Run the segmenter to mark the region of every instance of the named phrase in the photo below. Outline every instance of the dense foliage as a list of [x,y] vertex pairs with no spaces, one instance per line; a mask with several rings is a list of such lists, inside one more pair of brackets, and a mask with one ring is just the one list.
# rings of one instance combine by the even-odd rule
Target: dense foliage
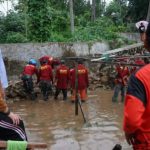
[[131,17],[129,18],[135,21],[141,20],[142,19],[146,19],[148,10],[149,2],[149,0],[129,0],[129,6],[128,4],[129,9],[128,7],[129,10],[127,14],[128,17]]
[[[58,42],[81,41],[97,41],[108,40],[106,41],[118,40],[118,38],[120,42],[119,32],[129,31],[134,29],[130,27],[136,21],[142,18],[146,18],[148,9],[149,0],[113,0],[110,4],[106,6],[105,0],[95,0],[95,5],[91,4],[89,0],[73,0],[74,19],[75,25],[75,32],[71,35],[70,23],[69,0],[18,0],[17,6],[15,6],[14,10],[7,12],[7,16],[0,12],[0,33],[1,37],[0,39],[0,43],[6,43],[29,42]],[[95,16],[96,18],[93,23],[91,19],[92,15],[92,9],[95,9]],[[7,0],[0,0],[2,2]]]

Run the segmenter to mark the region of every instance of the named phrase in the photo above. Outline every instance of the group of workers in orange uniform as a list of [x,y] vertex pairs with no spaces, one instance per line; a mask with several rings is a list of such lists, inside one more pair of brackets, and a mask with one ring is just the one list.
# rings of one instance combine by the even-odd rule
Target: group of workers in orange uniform
[[[31,95],[31,99],[35,99],[36,97],[35,93],[34,92],[32,75],[33,77],[34,73],[37,77],[37,84],[39,84],[39,86],[43,95],[44,101],[48,100],[49,95],[52,90],[52,85],[56,86],[56,90],[54,95],[54,99],[57,100],[59,94],[62,90],[63,96],[63,100],[67,100],[67,93],[69,86],[72,90],[71,102],[75,102],[76,88],[76,84],[78,85],[77,89],[79,93],[82,102],[84,102],[87,98],[87,88],[89,83],[88,80],[88,71],[86,67],[84,66],[82,61],[78,61],[78,66],[71,69],[65,65],[65,61],[63,60],[54,62],[52,58],[48,56],[44,56],[39,59],[40,65],[40,66],[37,70],[37,61],[34,59],[30,59],[29,62],[24,68],[22,75],[21,74],[25,92]],[[56,63],[57,65],[56,69],[52,69]],[[76,78],[78,79],[77,84],[76,82]],[[77,76],[76,73],[76,68],[77,70]]]

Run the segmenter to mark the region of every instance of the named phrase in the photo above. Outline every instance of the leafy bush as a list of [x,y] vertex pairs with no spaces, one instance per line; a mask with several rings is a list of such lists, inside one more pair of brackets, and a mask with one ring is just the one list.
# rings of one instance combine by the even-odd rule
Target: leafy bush
[[135,23],[129,23],[128,25],[127,23],[126,30],[124,31],[129,32],[137,32],[138,31],[135,26]]
[[7,34],[6,41],[8,43],[22,43],[27,42],[27,40],[24,36],[24,35],[20,33],[10,32]]
[[95,41],[110,40],[118,37],[117,33],[118,31],[117,27],[116,26],[115,27],[113,23],[110,19],[103,17],[97,20],[93,23],[88,23],[86,27],[78,27],[75,32],[73,36],[72,37],[71,39],[70,37],[70,41]]
[[52,32],[51,35],[51,36],[48,41],[53,42],[63,42],[68,40],[63,36],[64,35],[56,32]]

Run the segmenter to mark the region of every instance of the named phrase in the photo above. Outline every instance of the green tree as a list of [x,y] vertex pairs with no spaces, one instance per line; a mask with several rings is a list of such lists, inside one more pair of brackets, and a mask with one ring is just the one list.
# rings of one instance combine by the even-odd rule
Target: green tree
[[[1,37],[0,41],[1,43],[12,42],[10,43],[17,42],[25,42],[26,40],[25,35],[24,37],[24,33],[25,29],[23,21],[23,17],[22,15],[12,11],[11,11],[9,12],[8,12],[7,16],[5,16],[1,14],[0,17],[0,33]],[[11,36],[13,38],[8,38]],[[7,40],[8,39],[10,40]]]
[[49,9],[48,5],[47,0],[28,0],[28,12],[27,10],[29,20],[28,21],[29,35],[29,39],[33,41],[43,42],[48,40],[49,39],[51,34],[50,35],[51,29],[51,17],[49,13]]
[[149,2],[149,0],[129,0],[129,4],[128,7],[129,11],[128,12],[128,16],[134,21],[138,21],[142,19],[146,19],[148,10]]
[[0,32],[1,38],[0,39],[0,43],[5,43],[6,39],[6,31],[7,33],[5,26],[5,18],[4,14],[0,13]]
[[63,11],[66,10],[67,10],[68,4],[68,0],[48,0],[49,3],[51,7],[52,7],[58,10],[58,9]]
[[89,11],[89,13],[91,9],[89,5],[89,2],[85,0],[73,0],[74,8],[73,6],[74,12],[74,14],[77,16],[83,15],[85,12]]
[[128,8],[127,5],[127,1],[123,0],[113,0],[106,9],[105,15],[109,17],[111,17],[114,22],[114,23],[118,25],[123,23],[123,20],[125,20],[127,13]]
[[74,32],[74,14],[73,7],[74,3],[73,5],[73,0],[69,0],[70,6],[69,4],[70,8],[70,17],[71,31],[72,35]]

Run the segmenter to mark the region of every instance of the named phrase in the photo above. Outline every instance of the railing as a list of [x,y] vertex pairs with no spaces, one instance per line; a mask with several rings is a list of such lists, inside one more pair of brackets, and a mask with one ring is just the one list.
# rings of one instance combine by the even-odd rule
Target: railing
[[120,48],[108,51],[107,51],[101,54],[104,54],[102,55],[113,54],[123,52],[124,54],[125,50],[127,52],[131,50],[134,51],[141,50],[143,47],[143,43],[135,43],[137,44],[130,45]]
[[143,47],[143,43],[135,43],[137,44],[130,45],[116,49],[107,51],[103,53],[102,53],[99,55],[97,55],[93,58],[90,60],[94,62],[95,61],[103,60],[107,58],[108,56],[109,58],[119,55],[117,56],[125,54],[129,54],[130,56],[136,54],[136,53],[140,53],[144,50]]

